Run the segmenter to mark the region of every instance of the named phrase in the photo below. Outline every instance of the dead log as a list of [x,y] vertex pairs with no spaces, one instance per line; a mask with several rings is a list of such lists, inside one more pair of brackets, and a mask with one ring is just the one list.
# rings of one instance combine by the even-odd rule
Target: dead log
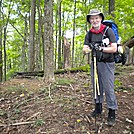
[[123,46],[130,48],[129,49],[133,47],[134,45],[134,37],[130,37],[132,38],[128,40],[123,43]]
[[[60,69],[54,71],[54,74],[58,74],[71,73],[84,72],[88,72],[90,69],[90,67],[87,63],[87,65],[75,68]],[[13,76],[13,77],[22,78],[29,78],[37,76],[38,77],[43,77],[44,75],[44,71],[35,71],[33,72],[15,72]]]

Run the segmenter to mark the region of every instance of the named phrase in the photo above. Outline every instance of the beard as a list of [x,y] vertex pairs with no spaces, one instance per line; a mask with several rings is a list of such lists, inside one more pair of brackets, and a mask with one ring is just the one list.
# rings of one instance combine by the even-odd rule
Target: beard
[[95,24],[94,23],[90,25],[92,26],[92,27],[96,29],[100,29],[101,23],[102,22]]

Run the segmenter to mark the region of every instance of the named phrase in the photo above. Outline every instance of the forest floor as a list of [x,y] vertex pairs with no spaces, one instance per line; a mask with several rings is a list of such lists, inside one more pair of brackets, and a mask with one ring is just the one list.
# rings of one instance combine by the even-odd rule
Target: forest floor
[[118,103],[118,109],[116,113],[116,124],[112,127],[108,127],[107,122],[107,112],[106,102],[104,102],[103,107],[103,112],[101,117],[96,117],[96,124],[94,118],[89,118],[87,115],[93,110],[94,106],[92,92],[92,88],[91,84],[90,73],[85,72],[69,73],[55,75],[56,79],[56,84],[44,84],[41,77],[27,78],[13,78],[5,82],[0,84],[0,134],[94,134],[97,127],[98,129],[98,133],[105,134],[134,134],[134,66],[123,66],[117,65],[115,72],[115,91]]

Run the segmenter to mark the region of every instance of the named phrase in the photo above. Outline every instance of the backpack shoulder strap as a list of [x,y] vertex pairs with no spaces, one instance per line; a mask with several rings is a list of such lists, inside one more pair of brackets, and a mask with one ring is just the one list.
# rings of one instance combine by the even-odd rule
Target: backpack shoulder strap
[[109,26],[106,26],[105,30],[104,31],[102,37],[102,41],[104,38],[105,36],[106,38],[106,33],[109,28]]
[[[109,26],[105,26],[107,27],[105,28],[103,33],[102,34],[102,39],[103,41],[104,37],[106,37],[106,33],[109,28]],[[92,32],[90,30],[88,34],[89,42],[90,43],[91,43],[92,37]]]
[[89,43],[91,43],[92,36],[92,32],[90,30],[88,36],[89,40]]

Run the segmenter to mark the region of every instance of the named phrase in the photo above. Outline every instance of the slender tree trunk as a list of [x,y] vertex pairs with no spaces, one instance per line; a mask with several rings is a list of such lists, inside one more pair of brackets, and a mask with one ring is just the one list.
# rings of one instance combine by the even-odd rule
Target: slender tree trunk
[[[64,66],[64,39],[63,36],[64,38],[64,33],[65,33],[64,29],[62,29],[62,36],[61,40],[62,52],[62,69]],[[64,15],[64,10],[62,13],[62,20],[66,19],[64,18],[65,16]],[[62,27],[65,27],[64,22],[62,23]]]
[[74,60],[74,44],[75,32],[75,24],[76,26],[75,22],[76,10],[76,0],[74,2],[74,15],[73,28],[73,35],[72,48],[72,66],[73,68]]
[[23,39],[24,37],[23,41],[24,39],[24,44],[22,46],[21,61],[22,61],[21,63],[22,65],[21,64],[21,69],[22,71],[26,71],[27,68],[26,67],[27,60],[26,59],[26,54],[27,40],[28,33],[27,20],[27,15],[25,15],[25,24],[24,35]]
[[[84,3],[84,8],[85,6],[87,8],[86,12],[85,16],[89,13],[88,9],[88,7],[87,9],[88,5],[90,4],[90,0],[89,1],[89,4],[88,4],[87,5],[87,0],[85,0]],[[86,33],[88,30],[88,25],[87,25],[88,23],[85,18],[85,25],[86,23],[85,28]]]
[[4,50],[4,81],[6,81],[6,67],[7,69],[6,62],[6,26],[4,29],[4,38],[3,42]]
[[115,0],[109,0],[109,14],[114,18],[115,17],[114,13],[115,9]]
[[9,22],[10,15],[12,7],[11,8],[12,4],[12,0],[10,0],[9,10],[8,15],[4,29],[4,38],[3,42],[4,52],[4,81],[6,81],[6,74],[7,64],[6,59],[7,61],[6,56],[6,46],[7,32],[7,26]]
[[41,62],[42,64],[41,53],[41,41],[42,37],[41,39],[42,35],[42,28],[43,30],[42,23],[42,19],[40,5],[40,0],[38,0],[37,6],[38,12],[38,31],[37,44],[35,48],[35,70],[41,70],[42,66],[42,65]]
[[[3,72],[2,67],[3,67],[2,64],[2,23],[0,23],[0,82],[2,82],[3,73],[2,70]],[[2,15],[1,6],[2,0],[0,3],[0,20],[2,20]]]
[[35,56],[35,50],[34,52],[35,46],[35,38],[34,40],[35,36],[35,15],[36,11],[35,13],[36,5],[36,0],[32,0],[31,3],[31,10],[30,25],[30,37],[29,35],[30,39],[29,47],[28,60],[28,71],[34,71],[35,65],[35,58],[34,60]]
[[55,57],[55,70],[57,67],[57,56],[58,42],[58,18],[57,20],[58,16],[58,9],[57,9],[55,17],[55,23],[56,21],[55,28],[56,26],[55,32],[56,30],[55,36],[56,40],[55,38],[55,55],[54,53]]
[[62,53],[61,40],[61,0],[60,0],[58,6],[59,4],[58,13],[58,19],[59,29],[59,33],[58,46],[58,69],[61,69],[62,67],[62,60],[61,62]]
[[134,66],[134,46],[132,49],[132,63]]
[[70,68],[70,44],[67,39],[67,38],[64,37],[64,50],[63,48],[64,52],[64,68]]
[[102,4],[103,8],[103,11],[104,15],[107,13],[106,8],[107,3],[106,0],[103,0],[103,6]]
[[53,0],[45,0],[44,15],[44,43],[45,47],[43,48],[45,48],[44,53],[45,51],[44,60],[45,67],[44,70],[44,81],[47,82],[51,82],[55,81],[54,74],[54,50],[53,35]]

